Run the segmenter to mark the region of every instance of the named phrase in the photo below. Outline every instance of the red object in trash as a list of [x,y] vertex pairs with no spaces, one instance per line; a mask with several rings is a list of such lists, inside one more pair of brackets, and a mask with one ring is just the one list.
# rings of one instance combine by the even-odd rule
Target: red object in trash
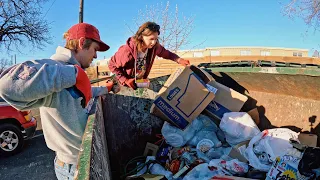
[[213,180],[233,180],[233,179],[225,177],[220,177],[216,176],[210,179]]
[[182,155],[184,152],[188,151],[189,152],[190,151],[190,147],[186,146],[187,147],[184,147],[179,150],[178,151],[178,155]]
[[173,160],[170,165],[169,170],[174,174],[176,174],[179,170],[181,161],[180,163],[180,161],[176,159],[177,160]]

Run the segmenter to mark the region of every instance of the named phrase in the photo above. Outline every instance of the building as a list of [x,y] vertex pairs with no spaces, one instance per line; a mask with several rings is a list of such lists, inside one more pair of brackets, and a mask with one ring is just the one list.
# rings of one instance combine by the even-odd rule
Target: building
[[285,56],[290,57],[294,56],[301,57],[308,57],[309,50],[307,49],[288,48],[268,47],[255,47],[245,46],[242,46],[238,47],[212,47],[203,49],[187,50],[182,50],[177,52],[178,55],[185,58],[190,57],[195,57],[216,56]]
[[[293,56],[300,57],[308,57],[309,50],[307,49],[290,48],[270,47],[258,47],[244,46],[240,46],[238,47],[211,47],[203,49],[184,50],[180,50],[176,53],[181,57],[188,58],[196,58],[218,56],[276,56],[295,57]],[[111,58],[105,58],[107,59],[97,60],[92,64],[95,65],[107,65],[110,59]]]
[[[309,50],[305,49],[289,48],[265,47],[248,47],[245,46],[241,47],[216,47],[201,49],[185,50],[181,50],[177,52],[179,56],[184,58],[190,60],[190,63],[197,66],[202,63],[224,62],[237,61],[256,61],[260,60],[281,62],[285,62],[307,64],[320,64],[319,59],[314,57],[308,57]],[[174,62],[159,58],[154,63],[152,69],[148,78],[152,78],[170,74],[174,72],[180,65]],[[108,64],[110,58],[106,59],[98,60],[95,61],[95,66],[98,66],[97,71],[97,77],[102,77],[107,75],[111,75],[109,71]]]
[[92,66],[107,66],[111,58],[107,58],[105,59],[95,60],[92,64]]

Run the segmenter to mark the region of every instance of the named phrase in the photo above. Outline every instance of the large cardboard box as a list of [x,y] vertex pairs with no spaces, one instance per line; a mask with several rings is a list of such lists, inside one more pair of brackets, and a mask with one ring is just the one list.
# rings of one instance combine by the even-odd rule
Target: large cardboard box
[[212,102],[210,102],[208,106],[205,108],[204,113],[209,116],[219,121],[220,123],[221,117],[222,119],[224,113],[231,112],[239,112],[246,101],[247,101],[248,97],[239,93],[236,91],[213,80],[213,81],[209,82],[209,86],[210,85],[217,89],[217,91],[215,95],[215,97]]
[[151,108],[150,112],[155,115],[173,124],[181,129],[185,129],[189,124],[193,120],[202,112],[213,99],[215,95],[217,89],[207,84],[214,79],[206,72],[194,66],[189,66],[185,68],[180,68],[175,72],[171,75],[159,92]]

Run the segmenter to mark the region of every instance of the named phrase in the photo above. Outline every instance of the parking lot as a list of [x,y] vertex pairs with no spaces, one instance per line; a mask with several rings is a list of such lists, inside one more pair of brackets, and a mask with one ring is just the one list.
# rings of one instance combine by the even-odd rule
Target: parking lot
[[54,180],[56,179],[54,171],[53,162],[55,155],[55,153],[49,149],[46,145],[44,138],[42,134],[41,126],[41,122],[39,116],[38,111],[34,111],[33,114],[38,120],[38,125],[36,135],[31,139],[25,142],[25,145],[21,153],[15,155],[10,157],[0,157],[0,179],[17,179],[22,180],[39,179]]

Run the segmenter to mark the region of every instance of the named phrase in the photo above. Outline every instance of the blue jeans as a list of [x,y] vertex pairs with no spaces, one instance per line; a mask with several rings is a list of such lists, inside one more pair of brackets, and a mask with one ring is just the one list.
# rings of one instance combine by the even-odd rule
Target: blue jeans
[[57,157],[55,157],[54,162],[56,176],[58,180],[72,180],[74,179],[74,175],[76,167],[76,165],[74,164],[70,164],[62,163],[57,161]]

